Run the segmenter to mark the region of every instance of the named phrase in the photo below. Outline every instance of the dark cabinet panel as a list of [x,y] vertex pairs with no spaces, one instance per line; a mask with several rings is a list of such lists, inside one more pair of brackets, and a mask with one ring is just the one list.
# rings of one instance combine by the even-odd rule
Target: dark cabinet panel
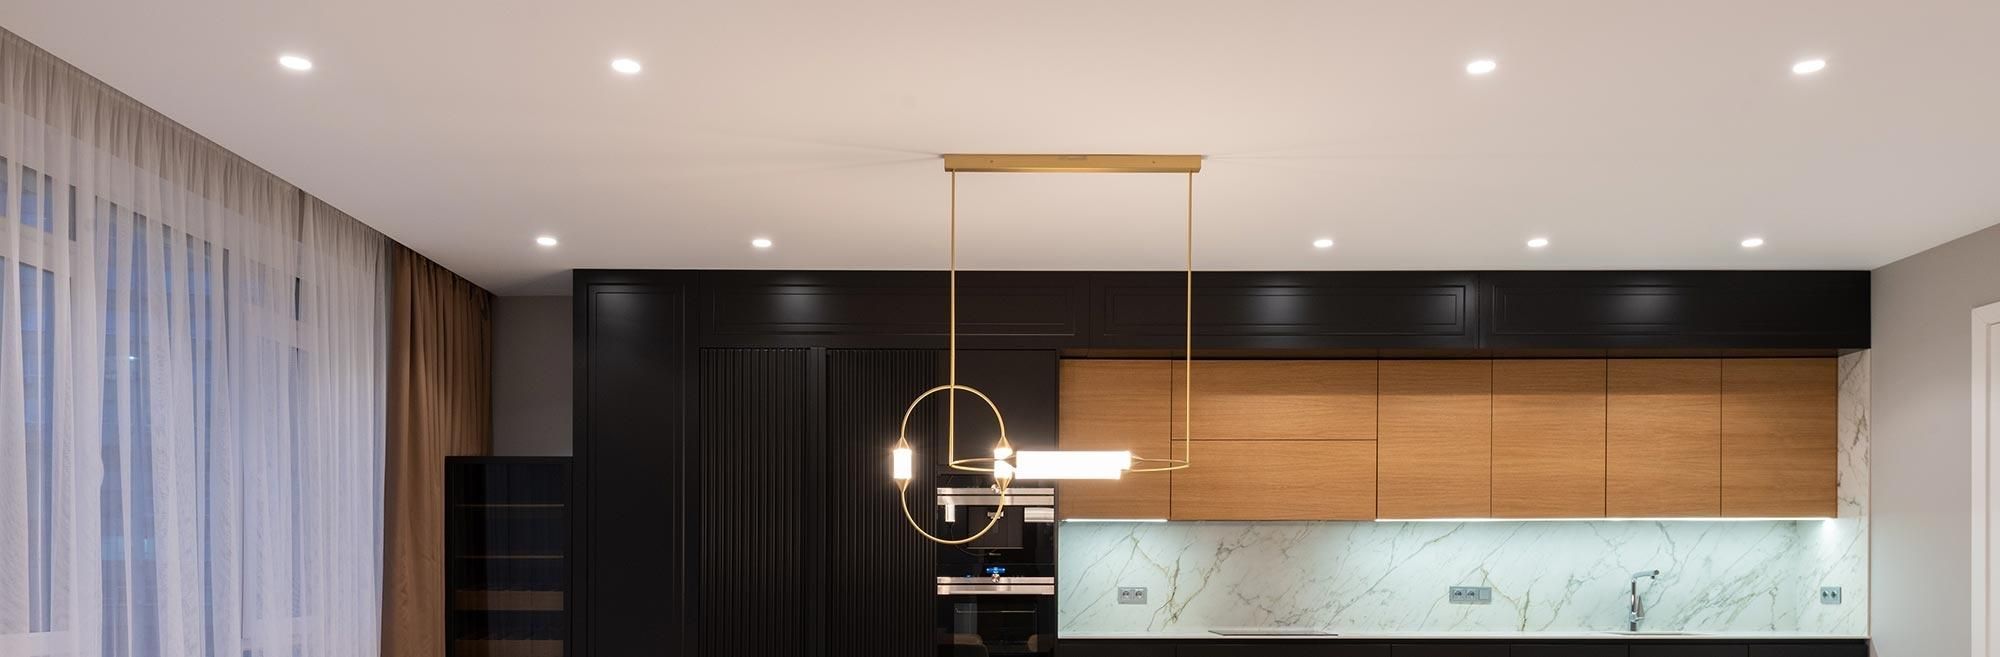
[[1516,645],[1511,648],[1510,657],[1628,657],[1628,647],[1623,645],[1570,644],[1568,645]]
[[1867,272],[1599,271],[1489,272],[1481,274],[1485,317],[1484,347],[1496,349],[1568,348],[1787,349],[1866,348],[1869,334],[1869,281]]
[[1747,645],[1705,644],[1681,644],[1664,642],[1658,644],[1632,645],[1629,650],[1629,657],[1747,657],[1748,649]]
[[693,517],[693,566],[697,654],[726,654],[761,657],[798,654],[798,647],[820,642],[823,606],[810,603],[825,565],[816,561],[817,551],[758,547],[812,545],[818,541],[808,521],[820,515],[806,505],[824,496],[810,489],[822,459],[813,454],[822,444],[810,436],[809,351],[802,349],[714,349],[699,351],[696,379],[701,393],[690,451],[697,484]]
[[[961,350],[958,357],[958,383],[974,387],[992,398],[1003,414],[1010,441],[1017,450],[1056,450],[1059,359],[1054,350]],[[973,395],[961,394],[958,400],[958,434],[961,450],[972,449],[970,456],[990,456],[990,447],[998,437],[999,429],[991,411]],[[942,394],[931,401],[943,401]],[[940,377],[935,383],[945,383]]]
[[[826,621],[824,643],[801,646],[800,651],[822,644],[825,652],[794,653],[809,656],[932,657],[935,653],[935,547],[907,527],[899,509],[898,490],[889,483],[889,452],[907,401],[940,381],[945,363],[941,353],[929,350],[824,350],[824,389],[818,394],[824,413],[824,495],[806,502],[815,514],[824,516],[823,543],[744,547],[821,553]],[[933,471],[919,467],[914,470],[909,501],[916,518],[935,533]],[[930,440],[942,434],[943,404],[926,404],[911,421],[911,439],[918,452],[936,452]]]
[[1839,644],[1769,644],[1753,645],[1749,647],[1749,657],[1868,657],[1867,646],[1857,643],[1841,643]]
[[688,650],[684,594],[688,538],[686,530],[685,406],[694,395],[684,381],[689,353],[682,329],[684,322],[687,274],[654,272],[596,274],[579,272],[576,281],[576,471],[583,529],[576,540],[576,653],[610,655],[674,653]]
[[1506,644],[1477,644],[1437,643],[1435,644],[1398,644],[1393,646],[1393,657],[1508,657],[1510,649]]
[[[700,331],[701,345],[715,346],[945,347],[949,314],[947,273],[932,271],[896,272],[719,271],[702,273],[704,318]],[[960,272],[958,316],[961,346],[1037,347],[1083,346],[1087,274],[1066,272]]]
[[[1192,307],[1196,349],[1477,348],[1476,274],[1456,272],[1196,272]],[[1094,273],[1091,286],[1092,348],[1176,348],[1182,346],[1188,304],[1182,273]]]
[[1176,657],[1392,657],[1390,646],[1378,644],[1329,643],[1298,643],[1287,640],[1269,640],[1255,643],[1183,645],[1176,652]]
[[1177,657],[1174,643],[1157,641],[1126,643],[1112,643],[1093,641],[1059,641],[1055,653],[1057,657]]

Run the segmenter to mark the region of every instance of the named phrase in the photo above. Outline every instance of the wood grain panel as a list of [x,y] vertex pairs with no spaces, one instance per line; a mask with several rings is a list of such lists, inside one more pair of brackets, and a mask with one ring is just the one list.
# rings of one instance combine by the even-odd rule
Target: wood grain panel
[[[1169,454],[1171,361],[1161,360],[1068,360],[1061,363],[1059,402],[1059,437],[1061,450],[1130,450],[1137,457],[1166,458]],[[1059,484],[1058,513],[1063,518],[1166,518],[1169,511],[1170,476],[1134,475],[1115,481],[1066,481]]]
[[1607,471],[1607,514],[1614,517],[1716,517],[1721,515],[1721,361],[1713,359],[1621,359],[1608,362]]
[[1497,517],[1528,518],[1584,518],[1605,516],[1606,428],[1606,365],[1604,360],[1581,359],[1577,360],[1499,360],[1492,364],[1492,516]]
[[1830,517],[1836,514],[1836,436],[1837,384],[1836,361],[1830,358],[1725,360],[1722,365],[1722,515],[1732,517]]
[[1196,466],[1172,473],[1171,518],[1183,520],[1366,520],[1375,518],[1375,441],[1270,441],[1232,440],[1224,441],[1198,441]]
[[[1372,360],[1213,360],[1196,362],[1193,383],[1194,440],[1254,439],[1306,439],[1374,440],[1377,428],[1377,362]],[[1183,435],[1183,363],[1174,362],[1172,432],[1177,439]]]
[[1491,361],[1478,360],[1380,361],[1380,431],[1378,455],[1378,516],[1387,518],[1489,517],[1491,513]]

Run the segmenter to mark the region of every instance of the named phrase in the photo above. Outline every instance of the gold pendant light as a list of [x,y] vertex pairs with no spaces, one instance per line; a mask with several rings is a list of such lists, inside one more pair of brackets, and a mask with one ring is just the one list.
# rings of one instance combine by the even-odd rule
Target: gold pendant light
[[[1010,486],[1015,479],[1115,479],[1123,472],[1164,472],[1185,469],[1191,466],[1192,274],[1193,175],[1200,171],[1201,155],[978,154],[946,154],[943,159],[951,181],[949,256],[948,382],[919,394],[906,408],[892,453],[892,477],[899,489],[903,514],[911,526],[927,539],[945,545],[960,545],[975,541],[993,529],[1001,519]],[[1134,457],[1129,452],[1031,451],[1016,453],[1007,437],[1005,421],[996,403],[982,391],[957,383],[956,175],[961,172],[984,173],[1181,173],[1186,176],[1187,188],[1184,338],[1184,409],[1182,447],[1179,457],[1157,458]],[[914,453],[907,438],[909,421],[925,398],[948,391],[946,463],[953,470],[993,474],[998,502],[985,527],[963,539],[945,539],[929,533],[915,520],[906,495],[914,470]],[[956,397],[959,390],[977,396],[994,415],[999,432],[990,457],[960,458],[956,453]]]

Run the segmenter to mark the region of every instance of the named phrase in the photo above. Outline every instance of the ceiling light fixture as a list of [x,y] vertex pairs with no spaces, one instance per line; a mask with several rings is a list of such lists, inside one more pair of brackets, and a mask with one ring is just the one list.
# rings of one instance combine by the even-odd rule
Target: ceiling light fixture
[[773,244],[772,240],[765,238],[753,238],[750,243],[753,247],[761,249],[770,248]]
[[1486,75],[1494,72],[1497,68],[1497,64],[1494,60],[1488,59],[1479,59],[1468,63],[1465,68],[1466,72],[1471,75],[1480,76]]
[[[1192,313],[1193,177],[1200,169],[1201,157],[1197,155],[944,155],[944,167],[950,175],[950,213],[948,248],[948,381],[923,392],[907,405],[892,451],[892,479],[898,489],[902,512],[912,528],[927,539],[944,545],[963,545],[977,540],[998,525],[1014,479],[1117,479],[1127,472],[1167,472],[1188,468],[1191,463],[1191,404],[1183,404],[1183,436],[1179,458],[1148,458],[1135,456],[1129,451],[1090,451],[1034,450],[1017,453],[1010,444],[1003,415],[995,402],[977,388],[957,383],[957,218],[957,175],[962,172],[981,173],[1180,173],[1186,175],[1187,187],[1184,349],[1183,399],[1191,399],[1192,347]],[[998,500],[986,526],[964,538],[948,539],[931,534],[913,517],[906,494],[915,472],[915,454],[908,437],[909,423],[920,403],[940,392],[948,393],[944,464],[954,470],[992,474]],[[974,396],[992,411],[999,432],[990,457],[958,457],[955,450],[956,398],[960,391]]]
[[1330,248],[1334,246],[1334,240],[1327,238],[1321,238],[1315,240],[1312,244],[1315,248],[1324,249]]
[[1824,59],[1808,59],[1797,62],[1793,65],[1791,70],[1794,74],[1803,75],[1807,75],[1817,73],[1821,71],[1826,67],[1827,63]]
[[535,243],[540,246],[545,247],[553,247],[559,245],[559,240],[553,236],[547,235],[540,235],[535,238]]
[[1531,248],[1542,248],[1548,246],[1549,242],[1547,238],[1538,237],[1529,239],[1526,243],[1527,246]]
[[296,71],[310,71],[314,66],[312,61],[304,57],[290,54],[282,54],[277,60],[279,64],[285,68]]
[[1763,246],[1765,242],[1765,240],[1759,237],[1751,237],[1741,241],[1741,246],[1745,248],[1757,248]]
[[619,73],[629,75],[636,74],[642,71],[642,66],[638,61],[628,58],[619,58],[611,61],[610,65],[613,70]]

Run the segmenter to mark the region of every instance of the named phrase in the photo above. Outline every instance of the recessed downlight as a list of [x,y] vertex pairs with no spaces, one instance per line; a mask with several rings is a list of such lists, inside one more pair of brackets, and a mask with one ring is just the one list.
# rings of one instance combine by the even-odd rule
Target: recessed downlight
[[1825,69],[1827,62],[1823,59],[1814,58],[1799,61],[1794,64],[1791,69],[1794,74],[1803,75],[1808,75],[1817,73]]
[[1526,245],[1531,248],[1543,248],[1549,245],[1550,241],[1549,239],[1542,237],[1537,237],[1527,240]]
[[642,65],[636,60],[628,58],[619,58],[611,61],[610,65],[613,70],[619,73],[629,75],[636,74],[642,71]]
[[1334,246],[1334,240],[1327,238],[1320,238],[1312,241],[1312,246],[1319,249],[1327,249]]
[[556,237],[549,235],[540,235],[535,238],[535,243],[540,246],[545,247],[553,247],[559,245],[559,241]]
[[753,238],[750,243],[753,247],[761,249],[770,248],[773,244],[772,240],[765,238]]
[[1765,239],[1758,237],[1751,237],[1745,239],[1740,242],[1740,245],[1745,248],[1757,248],[1763,246],[1765,243]]
[[278,57],[278,63],[285,68],[296,71],[310,71],[314,66],[311,60],[302,56],[291,54],[283,54]]
[[1497,68],[1497,62],[1491,59],[1478,59],[1468,63],[1465,68],[1466,72],[1471,75],[1480,76],[1486,75],[1494,72]]

